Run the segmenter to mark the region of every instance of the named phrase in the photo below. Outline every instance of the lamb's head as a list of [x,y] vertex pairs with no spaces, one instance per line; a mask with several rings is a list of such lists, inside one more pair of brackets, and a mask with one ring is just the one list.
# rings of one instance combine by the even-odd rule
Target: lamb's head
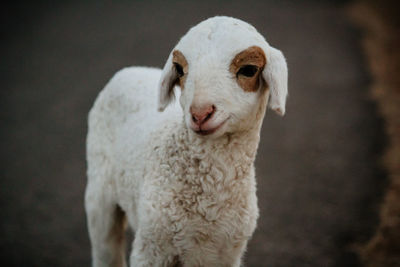
[[202,22],[193,28],[183,37],[172,51],[165,65],[159,84],[159,110],[163,111],[174,96],[174,89],[175,85],[179,86],[181,91],[180,101],[184,114],[187,127],[199,134],[218,137],[226,133],[245,131],[261,125],[267,105],[281,115],[285,114],[285,105],[287,93],[287,68],[285,60],[281,52],[270,46],[254,27],[240,20],[227,17],[214,17]]

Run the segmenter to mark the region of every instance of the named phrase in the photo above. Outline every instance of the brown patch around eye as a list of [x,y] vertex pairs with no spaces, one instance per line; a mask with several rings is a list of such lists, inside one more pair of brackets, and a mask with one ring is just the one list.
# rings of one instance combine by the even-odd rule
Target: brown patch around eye
[[241,52],[236,55],[232,61],[229,69],[232,74],[236,77],[238,84],[242,87],[244,91],[249,92],[255,92],[259,88],[261,79],[260,80],[260,75],[266,63],[266,57],[264,51],[260,47],[256,46],[252,46]]
[[183,91],[188,71],[188,64],[186,59],[184,55],[178,50],[174,50],[173,53],[173,59],[172,59],[175,70],[177,75],[177,80],[176,78],[175,84],[179,85]]

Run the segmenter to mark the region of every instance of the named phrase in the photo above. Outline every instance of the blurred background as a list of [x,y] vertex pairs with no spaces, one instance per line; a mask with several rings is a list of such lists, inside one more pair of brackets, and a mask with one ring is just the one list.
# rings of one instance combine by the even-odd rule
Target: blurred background
[[234,16],[253,24],[271,45],[283,51],[289,67],[289,96],[286,116],[281,118],[269,111],[265,117],[256,165],[260,216],[257,229],[249,245],[245,260],[245,266],[400,266],[400,209],[399,146],[400,126],[398,113],[399,79],[390,79],[397,76],[400,62],[398,54],[399,34],[394,2],[308,1],[206,1],[43,1],[10,3],[2,5],[0,21],[1,40],[0,47],[1,87],[0,110],[1,125],[0,210],[0,261],[3,266],[90,266],[90,249],[83,206],[83,195],[86,182],[85,141],[87,129],[87,114],[99,92],[116,71],[126,66],[137,65],[162,67],[170,51],[179,39],[190,27],[211,16],[220,15]]

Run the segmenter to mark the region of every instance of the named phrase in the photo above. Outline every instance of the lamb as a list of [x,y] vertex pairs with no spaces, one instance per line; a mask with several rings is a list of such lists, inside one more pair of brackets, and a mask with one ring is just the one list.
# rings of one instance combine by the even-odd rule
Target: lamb
[[[253,26],[236,18],[218,16],[208,19],[193,27],[184,35],[170,54],[163,70],[145,67],[131,67],[123,69],[114,76],[99,95],[89,114],[89,125],[87,144],[88,181],[85,194],[85,206],[92,249],[93,266],[125,266],[125,231],[128,224],[135,234],[129,261],[131,266],[240,266],[247,243],[254,231],[259,213],[257,204],[254,162],[260,137],[260,130],[267,107],[284,116],[287,93],[287,67],[283,53],[269,45]],[[179,103],[172,100],[177,96]]]

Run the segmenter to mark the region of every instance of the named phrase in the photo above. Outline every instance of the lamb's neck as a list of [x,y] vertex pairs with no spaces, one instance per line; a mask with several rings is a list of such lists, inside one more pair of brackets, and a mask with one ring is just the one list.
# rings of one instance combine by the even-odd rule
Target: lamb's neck
[[204,148],[204,155],[210,158],[216,158],[219,160],[223,160],[228,163],[233,163],[239,160],[241,165],[245,164],[250,166],[254,162],[260,138],[260,130],[258,126],[253,129],[234,133],[228,133],[216,139],[204,137],[200,137],[188,130],[189,140],[192,144],[191,147],[195,146]]

